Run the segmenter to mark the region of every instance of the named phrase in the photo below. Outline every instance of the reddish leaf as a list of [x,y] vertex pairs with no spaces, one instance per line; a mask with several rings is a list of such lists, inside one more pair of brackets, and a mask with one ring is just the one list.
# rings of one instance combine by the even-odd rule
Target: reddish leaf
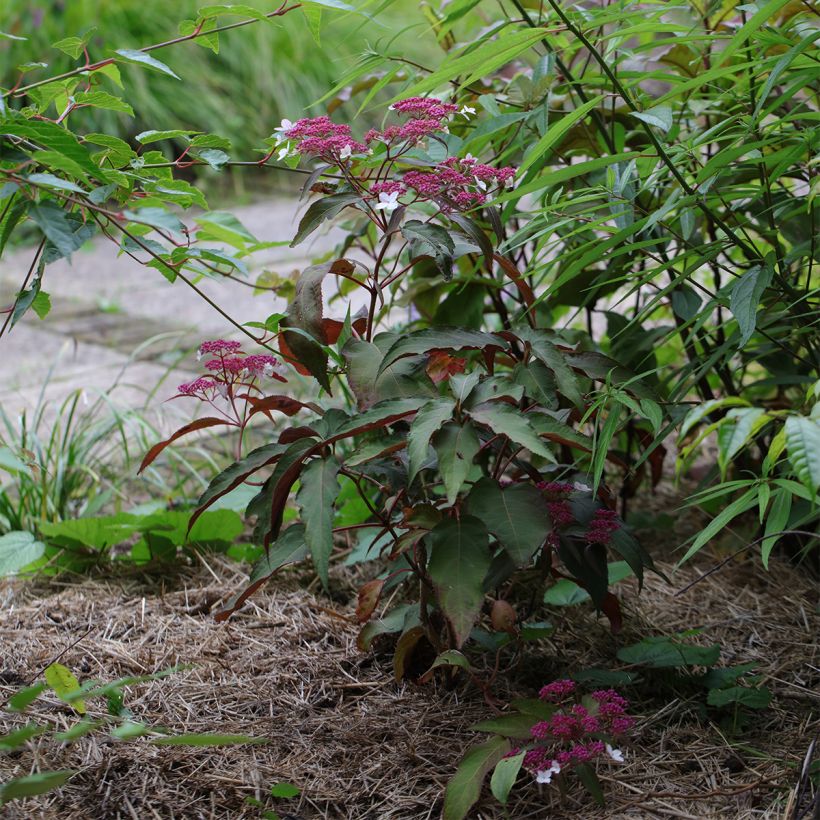
[[294,416],[300,409],[307,408],[321,414],[322,412],[321,408],[312,403],[305,403],[287,396],[281,395],[275,395],[262,398],[246,395],[240,396],[252,405],[251,416],[258,412],[263,412],[270,418],[272,418],[269,411],[276,410],[283,413],[288,416]]
[[429,357],[426,369],[426,373],[436,385],[447,379],[452,375],[464,372],[466,365],[466,359],[452,356],[445,351],[441,350],[433,350]]
[[170,444],[177,439],[189,433],[197,430],[219,425],[228,425],[231,423],[226,420],[213,417],[204,417],[196,420],[180,428],[171,436],[167,439],[154,445],[145,456],[137,472],[140,473],[151,464],[160,453]]
[[299,361],[294,353],[287,344],[285,338],[285,334],[280,332],[278,336],[279,351],[283,358],[289,362],[299,374],[307,376],[311,375],[310,371],[303,365]]
[[610,623],[611,633],[616,634],[620,632],[622,628],[622,615],[620,605],[616,596],[612,592],[607,592],[604,597],[601,604],[601,610],[606,616]]
[[496,261],[515,284],[524,302],[528,309],[528,321],[533,322],[530,312],[534,305],[535,299],[534,294],[529,284],[527,283],[522,274],[512,262],[498,253],[494,253],[493,257]]
[[311,428],[306,426],[286,428],[280,435],[278,441],[283,444],[289,444],[300,439],[310,437],[314,437],[319,436],[317,432]]
[[359,590],[355,616],[358,623],[364,623],[369,620],[379,601],[384,583],[384,579],[375,579],[365,583]]
[[[323,328],[327,344],[334,344],[338,341],[344,322],[336,319],[326,318],[322,320]],[[351,322],[353,328],[359,335],[363,335],[367,326],[367,317],[359,317]]]

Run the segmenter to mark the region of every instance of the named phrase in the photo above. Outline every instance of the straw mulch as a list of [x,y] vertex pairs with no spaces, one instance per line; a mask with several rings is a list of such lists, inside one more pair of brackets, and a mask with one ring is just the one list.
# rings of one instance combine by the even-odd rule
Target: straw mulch
[[[70,745],[41,736],[16,755],[0,755],[0,780],[40,770],[72,768],[80,771],[59,791],[6,806],[7,818],[131,818],[260,818],[263,811],[244,802],[255,796],[286,820],[321,818],[434,818],[440,815],[443,789],[465,749],[478,739],[469,724],[492,715],[481,694],[471,687],[448,691],[438,683],[423,688],[393,682],[388,651],[363,654],[356,649],[351,604],[304,592],[305,572],[287,572],[226,625],[216,626],[208,612],[243,582],[235,566],[208,558],[208,566],[166,582],[142,578],[102,582],[14,584],[0,589],[0,697],[3,701],[57,657],[83,679],[145,674],[183,663],[192,668],[128,689],[125,704],[136,720],[177,732],[244,733],[268,739],[266,744],[211,748],[155,746],[147,738],[115,742],[103,730]],[[696,626],[703,630],[694,641],[723,644],[722,663],[755,662],[775,696],[771,709],[756,714],[744,732],[733,736],[702,712],[703,696],[643,688],[633,694],[639,720],[624,765],[601,766],[608,806],[600,811],[574,786],[562,800],[555,786],[538,786],[522,776],[511,798],[509,818],[784,818],[793,815],[800,766],[818,727],[819,627],[815,581],[787,564],[774,562],[769,574],[752,558],[733,563],[680,596],[660,579],[650,578],[642,594],[625,594],[627,622],[617,641],[585,605],[555,613],[556,633],[520,659],[498,696],[531,695],[538,685],[580,668],[613,665],[616,647],[650,634],[669,634]],[[66,705],[46,693],[23,718],[0,712],[0,731],[8,731],[27,719],[53,720],[63,729],[77,719]],[[300,786],[302,795],[289,801],[268,797],[270,785],[284,781]],[[488,820],[505,816],[487,792],[473,815]],[[676,589],[699,575],[695,566],[675,573]],[[350,578],[337,576],[337,588],[351,595]],[[105,707],[93,701],[91,712]]]

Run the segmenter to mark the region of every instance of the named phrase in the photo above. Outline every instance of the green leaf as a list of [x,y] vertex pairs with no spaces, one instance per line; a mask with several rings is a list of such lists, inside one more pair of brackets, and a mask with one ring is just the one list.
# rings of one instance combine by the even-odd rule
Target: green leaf
[[514,739],[527,739],[531,737],[530,731],[533,725],[537,722],[538,718],[528,713],[513,713],[492,718],[473,724],[470,728],[475,731],[495,734]]
[[85,238],[80,234],[75,232],[75,226],[68,218],[64,210],[50,200],[29,206],[29,215],[62,256],[68,257],[85,243]]
[[581,120],[598,105],[605,97],[601,95],[589,100],[557,120],[527,153],[518,171],[522,173],[538,161],[555,145],[559,142],[575,123]]
[[385,355],[377,375],[381,375],[389,366],[399,359],[408,356],[428,353],[433,350],[456,350],[494,348],[506,348],[506,343],[497,336],[479,331],[456,328],[429,328],[401,336],[389,349]]
[[0,806],[11,800],[43,794],[60,787],[77,772],[73,770],[56,770],[42,772],[10,780],[0,785]]
[[282,782],[271,787],[270,792],[271,796],[276,798],[287,799],[292,798],[300,794],[301,790],[296,786],[290,783]]
[[142,723],[127,720],[110,731],[110,735],[114,738],[120,740],[129,740],[135,738],[144,736],[150,733],[151,729]]
[[489,427],[494,433],[506,436],[516,443],[553,463],[556,459],[549,449],[539,437],[525,415],[521,414],[520,410],[504,403],[488,402],[471,409],[469,413],[474,420]]
[[625,663],[643,665],[652,668],[670,668],[690,666],[711,666],[716,663],[720,655],[720,645],[716,644],[711,646],[705,647],[682,644],[665,637],[646,638],[639,643],[618,650],[617,655],[618,659]]
[[12,531],[0,537],[0,577],[18,572],[27,566],[41,558],[45,552],[45,544],[37,540],[31,532],[21,531]]
[[734,457],[760,429],[770,418],[763,408],[734,408],[727,413],[725,423],[720,426],[717,433],[718,445],[718,459],[721,470],[724,472]]
[[45,669],[44,676],[48,684],[61,700],[72,705],[79,714],[85,714],[86,708],[83,699],[70,698],[67,696],[75,694],[80,687],[79,682],[74,674],[65,666],[59,663],[53,663]]
[[269,21],[269,18],[260,10],[248,5],[238,4],[212,4],[199,8],[197,17],[201,20],[222,15],[232,15],[260,21]]
[[491,778],[491,790],[493,795],[502,805],[506,805],[511,790],[519,774],[526,752],[523,751],[512,757],[506,757],[499,761],[496,765]]
[[764,709],[769,706],[772,698],[770,690],[765,687],[748,687],[739,685],[725,688],[716,688],[710,689],[707,695],[707,704],[717,707],[736,706],[745,706],[752,709]]
[[250,244],[258,244],[258,240],[233,214],[226,212],[212,211],[203,215],[197,216],[196,221],[200,228],[198,235],[199,239],[206,238],[229,244],[239,250],[243,250]]
[[720,512],[699,534],[690,548],[678,563],[679,566],[684,563],[701,549],[704,545],[737,516],[754,506],[757,502],[757,489],[749,489]]
[[808,490],[812,498],[816,497],[820,481],[820,421],[814,418],[797,416],[789,416],[785,423],[785,430],[787,449],[789,458],[799,479]]
[[176,73],[172,71],[169,67],[160,61],[146,53],[141,51],[125,49],[121,49],[114,52],[128,62],[138,64],[172,77],[176,79],[180,79]]
[[519,337],[531,345],[533,355],[539,359],[554,375],[560,392],[579,408],[583,408],[584,402],[579,386],[578,378],[571,368],[568,359],[556,345],[548,339],[542,331],[522,327],[518,332]]
[[738,322],[740,330],[740,337],[737,347],[742,348],[755,331],[758,307],[762,294],[771,282],[773,271],[772,267],[768,265],[758,265],[749,269],[737,280],[732,288],[730,299],[730,310]]
[[632,112],[632,116],[652,126],[659,128],[666,133],[672,128],[673,120],[673,113],[670,106],[658,106],[642,112]]
[[74,95],[74,100],[77,105],[89,106],[124,113],[132,117],[135,115],[132,107],[122,99],[106,92],[98,91],[91,91],[89,92],[79,92]]
[[345,208],[355,203],[363,202],[360,194],[353,192],[344,192],[327,196],[312,203],[309,207],[300,221],[296,234],[289,247],[295,247],[303,241],[321,225],[321,223],[336,216]]
[[792,494],[785,488],[779,488],[774,492],[772,503],[766,519],[764,535],[769,536],[761,544],[761,558],[764,568],[768,569],[769,560],[772,549],[780,538],[776,534],[782,532],[787,528],[792,508]]
[[52,152],[60,155],[78,166],[83,173],[96,178],[103,182],[109,182],[108,178],[104,171],[93,162],[89,153],[80,144],[72,133],[50,122],[42,120],[13,120],[2,123],[0,130],[4,134],[26,138],[44,146]]
[[301,518],[305,528],[305,540],[310,550],[315,568],[324,587],[328,588],[328,570],[329,560],[333,545],[332,531],[334,516],[334,504],[341,488],[337,477],[340,466],[334,457],[323,459],[314,459],[302,471],[300,477],[300,487],[295,500],[301,511]]
[[445,422],[451,419],[456,402],[449,398],[440,398],[430,401],[421,407],[413,420],[408,436],[408,460],[409,464],[407,484],[411,484],[428,456],[431,437],[441,426]]
[[72,182],[61,178],[49,173],[35,173],[27,176],[26,180],[33,184],[62,190],[66,190],[82,194],[87,193],[84,189]]
[[200,133],[192,130],[173,129],[171,130],[147,130],[136,135],[135,140],[141,144],[145,145],[164,140],[169,140],[182,139],[187,141],[188,137]]
[[480,519],[467,515],[457,519],[446,519],[438,524],[429,534],[430,547],[429,574],[435,586],[441,608],[451,628],[455,646],[452,648],[460,648],[468,636],[480,611],[483,600],[483,581],[491,562],[487,531]]
[[102,721],[87,717],[82,719],[65,731],[53,733],[54,739],[65,743],[73,742],[85,736],[93,731],[102,725]]
[[29,722],[24,726],[5,735],[0,736],[0,752],[7,752],[13,751],[23,745],[32,738],[41,735],[47,731],[49,727],[33,722]]
[[7,709],[11,711],[22,712],[32,703],[33,703],[46,687],[46,684],[41,682],[20,690],[11,697],[7,704]]
[[501,737],[495,737],[470,749],[460,763],[455,774],[446,786],[443,814],[443,820],[462,820],[467,817],[471,808],[479,798],[483,782],[487,774],[504,756],[510,749],[509,741]]
[[493,534],[516,565],[520,567],[528,566],[532,561],[533,555],[543,544],[551,529],[543,496],[536,488],[528,484],[517,484],[502,488],[494,479],[483,478],[473,486],[466,500],[468,512],[482,520],[489,531]]
[[308,3],[302,3],[301,10],[309,30],[317,47],[321,47],[321,31],[322,11],[321,7]]
[[605,802],[603,792],[600,781],[595,771],[589,763],[574,766],[574,771],[578,776],[583,786],[599,806],[604,806]]
[[474,428],[469,422],[462,425],[455,422],[447,422],[433,435],[432,444],[438,456],[438,468],[443,480],[449,505],[453,504],[471,469],[473,461],[480,448],[480,441]]
[[260,744],[269,742],[268,738],[251,736],[242,734],[195,733],[184,734],[164,737],[150,741],[154,745],[205,747],[253,744]]
[[554,606],[571,606],[590,600],[589,593],[584,590],[571,580],[562,578],[557,580],[552,586],[547,589],[544,595],[544,603]]

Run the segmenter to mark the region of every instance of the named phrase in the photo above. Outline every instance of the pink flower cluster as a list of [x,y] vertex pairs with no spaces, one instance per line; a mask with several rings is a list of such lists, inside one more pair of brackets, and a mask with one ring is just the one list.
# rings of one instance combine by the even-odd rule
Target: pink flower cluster
[[548,500],[561,500],[574,491],[573,485],[567,483],[555,482],[540,482],[535,485],[544,495]]
[[217,395],[227,398],[232,395],[233,387],[241,385],[250,388],[259,377],[273,378],[282,381],[286,381],[279,371],[283,368],[275,357],[265,354],[246,355],[241,349],[241,342],[218,339],[203,342],[198,349],[198,358],[207,355],[214,356],[205,362],[204,367],[212,374],[178,386],[178,394],[182,396],[195,397],[208,402],[213,402]]
[[414,118],[432,118],[440,120],[448,117],[458,111],[458,106],[454,104],[444,103],[435,98],[413,97],[398,102],[390,106],[390,109]]
[[[527,748],[522,765],[535,776],[538,783],[550,783],[553,776],[567,768],[590,762],[598,758],[607,757],[618,762],[623,762],[623,753],[618,749],[613,748],[607,740],[624,734],[634,725],[634,719],[625,713],[629,702],[613,689],[594,691],[589,699],[594,703],[590,708],[577,703],[570,705],[567,701],[575,691],[575,683],[570,680],[557,680],[543,687],[539,694],[541,699],[558,704],[559,708],[549,719],[535,723],[529,732],[535,744]],[[515,749],[509,755],[519,754],[523,750]]]
[[367,153],[367,146],[353,139],[349,125],[333,123],[327,115],[314,118],[302,118],[282,132],[285,139],[298,141],[294,149],[298,153],[305,155],[314,155],[331,162],[336,163],[348,158],[353,154]]

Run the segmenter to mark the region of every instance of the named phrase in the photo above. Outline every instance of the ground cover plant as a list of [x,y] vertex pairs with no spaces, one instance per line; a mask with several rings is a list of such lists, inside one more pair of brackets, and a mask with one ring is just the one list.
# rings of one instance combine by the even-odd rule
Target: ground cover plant
[[[0,330],[6,334],[28,311],[48,315],[47,265],[76,251],[98,231],[155,274],[196,291],[202,276],[248,279],[254,253],[267,249],[225,210],[210,210],[203,192],[180,172],[195,166],[277,168],[303,177],[306,206],[291,244],[295,248],[332,224],[345,232],[336,248],[299,272],[287,309],[244,325],[214,303],[237,338],[202,340],[200,377],[181,385],[175,399],[207,411],[147,452],[142,470],[168,455],[184,435],[238,431],[235,463],[213,476],[182,531],[177,522],[85,519],[40,528],[64,552],[73,527],[115,528],[104,539],[136,538],[132,558],[174,557],[230,493],[253,488],[246,514],[260,556],[247,583],[215,615],[226,621],[278,570],[309,555],[325,590],[340,552],[360,574],[355,615],[358,648],[368,651],[391,634],[394,679],[475,688],[493,707],[503,674],[553,633],[548,607],[588,598],[616,634],[624,628],[623,597],[610,588],[624,577],[666,576],[629,526],[647,492],[662,481],[667,450],[676,446],[678,475],[700,472],[688,502],[711,515],[678,556],[683,564],[711,544],[731,544],[742,557],[757,546],[764,573],[778,548],[813,571],[820,465],[815,190],[817,14],[792,2],[591,5],[587,7],[456,3],[429,10],[429,33],[445,53],[434,67],[409,59],[394,43],[368,53],[326,93],[327,114],[302,118],[295,112],[255,141],[259,159],[236,159],[225,136],[180,128],[144,130],[130,141],[75,127],[86,107],[125,111],[130,104],[111,87],[123,67],[177,77],[157,51],[194,40],[212,44],[220,31],[299,13],[314,31],[321,15],[356,12],[335,0],[260,12],[244,7],[206,6],[178,38],[93,61],[82,38],[62,44],[80,64],[53,81],[28,82],[24,73],[4,91],[0,250],[20,231],[37,235],[30,266]],[[537,783],[569,785],[567,749],[529,761],[496,738],[467,754],[448,792],[445,817],[467,816],[491,767],[502,761],[492,792],[506,799],[522,765]],[[732,707],[731,731],[740,731],[744,709],[767,708],[767,692],[741,663],[695,674],[709,707]],[[652,666],[714,666],[713,654],[650,639],[617,652],[624,663]],[[589,704],[584,707],[595,754],[573,761],[582,782],[599,799],[603,792],[590,763],[610,742]],[[376,125],[369,128],[337,111],[339,99],[357,102]],[[250,429],[269,439],[259,447],[246,444]]]

